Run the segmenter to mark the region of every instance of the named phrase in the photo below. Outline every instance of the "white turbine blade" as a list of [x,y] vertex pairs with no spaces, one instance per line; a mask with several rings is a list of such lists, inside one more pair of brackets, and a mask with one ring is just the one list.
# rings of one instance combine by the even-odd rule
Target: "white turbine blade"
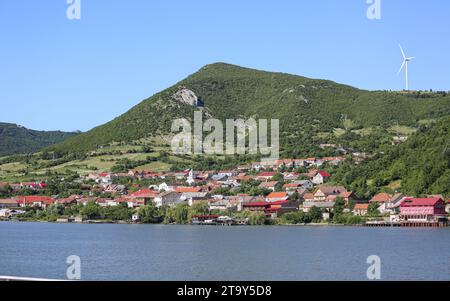
[[407,60],[411,60],[417,58],[415,57],[408,57]]
[[403,61],[403,62],[397,74],[397,75],[400,74],[400,73],[405,65],[406,63],[406,61]]
[[401,45],[399,44],[400,49],[404,59],[406,59],[406,56]]

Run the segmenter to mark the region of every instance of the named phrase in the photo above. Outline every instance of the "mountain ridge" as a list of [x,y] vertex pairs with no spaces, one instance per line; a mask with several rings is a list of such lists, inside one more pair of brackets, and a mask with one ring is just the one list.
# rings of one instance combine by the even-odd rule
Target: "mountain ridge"
[[123,114],[106,123],[76,137],[70,138],[47,149],[48,151],[69,152],[85,152],[113,142],[132,141],[147,137],[164,135],[168,133],[173,120],[179,118],[191,118],[197,107],[174,100],[174,95],[183,87],[193,92],[203,104],[205,112],[211,116],[218,119],[257,118],[280,118],[282,145],[296,144],[294,140],[304,140],[309,143],[308,134],[316,135],[323,132],[330,133],[336,128],[345,127],[343,123],[352,124],[350,128],[387,127],[396,124],[416,127],[421,120],[438,118],[450,114],[450,97],[446,95],[412,93],[362,90],[348,85],[340,84],[328,80],[312,79],[301,76],[278,72],[269,72],[223,63],[216,63],[207,65],[170,87],[144,100]]
[[78,135],[78,132],[48,131],[42,131],[29,129],[23,126],[11,123],[0,122],[0,156],[19,154],[33,153],[52,144],[60,142],[72,136]]

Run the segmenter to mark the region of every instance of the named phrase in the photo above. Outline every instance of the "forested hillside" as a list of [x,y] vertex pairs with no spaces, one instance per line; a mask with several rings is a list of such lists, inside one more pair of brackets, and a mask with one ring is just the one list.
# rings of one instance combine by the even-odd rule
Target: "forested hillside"
[[308,152],[308,145],[334,139],[333,133],[336,128],[349,131],[375,127],[386,129],[393,125],[418,126],[421,121],[450,115],[450,95],[431,93],[370,92],[324,80],[317,80],[289,74],[260,71],[221,63],[206,66],[179,83],[145,100],[124,114],[106,124],[50,148],[49,151],[72,152],[84,152],[112,142],[131,141],[150,136],[164,135],[168,133],[173,120],[180,117],[191,118],[197,107],[178,101],[175,97],[180,90],[187,89],[193,92],[204,107],[205,112],[210,116],[221,119],[250,118],[279,118],[281,127],[282,154],[287,156],[298,155]]
[[349,163],[340,166],[334,178],[336,182],[342,183],[352,188],[355,192],[361,196],[367,193],[371,194],[383,189],[387,189],[388,185],[399,180],[400,191],[408,195],[443,194],[450,197],[450,117],[445,117],[433,126],[424,126],[405,143],[399,146],[391,147],[383,154],[379,154],[377,158],[360,166],[355,166]]
[[14,124],[4,123],[0,123],[0,156],[16,154],[34,153],[40,149],[59,142],[70,137],[77,135],[77,133],[70,133],[58,131],[37,131],[28,129]]

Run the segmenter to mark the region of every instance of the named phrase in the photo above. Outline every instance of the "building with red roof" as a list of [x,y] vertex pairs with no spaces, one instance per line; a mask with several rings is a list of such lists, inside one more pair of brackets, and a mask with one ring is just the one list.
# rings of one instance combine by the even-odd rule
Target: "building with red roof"
[[55,199],[52,198],[47,196],[20,196],[15,198],[17,201],[20,207],[28,207],[26,206],[35,207],[45,208],[48,206],[54,203],[55,203]]
[[370,201],[371,203],[375,202],[382,203],[388,202],[392,197],[392,195],[387,193],[381,192],[383,193],[378,193],[377,195],[373,196],[371,200]]
[[443,219],[447,220],[447,214],[445,210],[446,205],[444,200],[439,197],[432,197],[430,198],[405,198],[402,202],[400,206],[400,218],[402,221],[415,222],[436,222]]
[[187,187],[179,186],[175,188],[175,191],[178,193],[197,193],[202,191],[202,188],[200,187]]
[[256,178],[257,180],[262,181],[268,181],[272,179],[276,174],[276,172],[262,172],[260,173],[256,176]]
[[328,180],[331,176],[331,175],[324,171],[318,171],[314,176],[311,181],[316,185],[318,185],[322,184]]
[[298,207],[294,204],[289,201],[283,200],[272,202],[250,202],[243,205],[244,210],[260,212],[265,212],[266,217],[275,218],[279,216],[280,214],[293,211],[297,211]]
[[143,204],[141,203],[147,204],[151,202],[158,196],[158,192],[148,189],[143,189],[134,193],[124,196],[129,199],[134,200],[130,203]]
[[289,196],[286,192],[272,192],[266,197],[266,201],[269,202],[285,201],[286,200],[290,197]]

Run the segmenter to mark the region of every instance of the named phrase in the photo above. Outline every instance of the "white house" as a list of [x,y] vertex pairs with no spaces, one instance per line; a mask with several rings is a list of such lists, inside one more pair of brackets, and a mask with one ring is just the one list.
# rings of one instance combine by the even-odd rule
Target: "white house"
[[313,183],[309,180],[299,180],[294,182],[295,184],[299,184],[298,189],[312,189],[314,187]]
[[312,182],[312,183],[316,185],[320,185],[324,183],[330,176],[327,172],[323,171],[320,171],[313,177]]
[[225,211],[229,208],[231,204],[230,204],[229,200],[225,199],[223,199],[221,200],[209,202],[209,210],[216,210]]
[[148,188],[159,191],[163,191],[167,192],[170,191],[174,191],[174,187],[172,186],[170,186],[165,182],[158,185],[152,185]]
[[155,197],[154,202],[156,206],[156,207],[169,206],[175,205],[184,201],[181,194],[173,191],[169,191],[167,192],[162,193]]

